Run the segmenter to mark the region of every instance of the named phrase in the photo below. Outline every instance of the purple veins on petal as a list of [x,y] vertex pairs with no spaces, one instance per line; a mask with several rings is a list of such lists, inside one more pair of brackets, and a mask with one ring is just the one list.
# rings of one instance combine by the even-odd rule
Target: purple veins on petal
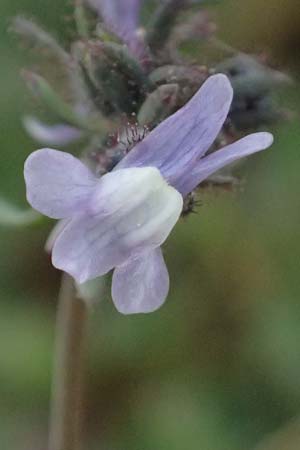
[[49,125],[44,123],[33,117],[25,117],[23,121],[25,128],[29,135],[39,143],[48,145],[53,146],[64,146],[72,143],[78,140],[82,137],[82,131],[75,127],[65,124],[61,124]]
[[161,307],[167,296],[169,289],[169,277],[167,268],[160,248],[157,248],[141,254],[130,259],[125,263],[115,269],[112,282],[112,295],[113,301],[118,311],[124,314],[149,313],[154,311]]
[[177,185],[177,189],[185,196],[199,185],[204,180],[217,171],[241,158],[266,149],[271,146],[273,142],[273,138],[272,134],[265,132],[260,132],[249,135],[232,144],[225,147],[197,161],[191,171],[186,172]]
[[210,77],[203,85],[191,100],[182,108],[159,125],[118,164],[117,168],[151,166],[157,167],[165,178],[176,188],[187,169],[191,168],[195,161],[205,154],[219,133],[228,114],[232,100],[233,94],[231,84],[225,75],[219,74]]
[[183,201],[182,196],[165,182],[156,168],[145,167],[122,170],[107,174],[101,179],[90,197],[84,213],[76,215],[70,220],[60,233],[54,244],[52,255],[53,265],[69,273],[80,283],[104,274],[116,266],[124,264],[128,259],[145,251],[158,247],[164,242],[176,223],[181,213]]
[[27,158],[24,168],[24,173],[26,186],[27,198],[32,207],[47,216],[56,219],[67,218],[85,209],[87,200],[95,188],[97,180],[86,166],[80,161],[70,154],[50,149],[42,149],[33,153]]
[[31,154],[27,159],[24,169],[28,201],[36,209],[49,217],[63,219],[50,240],[53,265],[69,273],[80,283],[104,274],[116,266],[123,264],[130,258],[143,252],[160,246],[166,239],[179,218],[182,210],[183,200],[180,193],[167,184],[157,169],[153,167],[131,168],[109,173],[98,180],[78,159],[69,154],[49,149],[42,149]]

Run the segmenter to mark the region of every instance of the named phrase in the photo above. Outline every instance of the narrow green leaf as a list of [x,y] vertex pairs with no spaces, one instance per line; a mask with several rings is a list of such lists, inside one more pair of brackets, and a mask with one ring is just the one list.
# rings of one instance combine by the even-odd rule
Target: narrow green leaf
[[40,75],[27,71],[23,71],[23,76],[28,86],[35,95],[54,113],[64,121],[79,128],[87,130],[91,132],[98,132],[107,133],[111,128],[111,124],[101,116],[95,117],[84,117],[76,113],[71,106],[66,103],[52,88],[45,79],[43,79]]
[[177,18],[179,14],[186,6],[188,0],[169,0],[169,1],[160,3],[151,20],[147,27],[148,31],[147,33],[146,40],[151,50],[155,53],[159,52],[165,45],[176,22]]

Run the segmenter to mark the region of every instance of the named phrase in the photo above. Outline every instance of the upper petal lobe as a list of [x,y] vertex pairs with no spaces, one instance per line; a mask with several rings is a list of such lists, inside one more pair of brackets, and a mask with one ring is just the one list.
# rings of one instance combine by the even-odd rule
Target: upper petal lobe
[[270,133],[264,132],[260,132],[249,135],[232,144],[225,147],[199,160],[194,166],[192,170],[187,172],[181,179],[177,189],[182,193],[183,197],[194,189],[204,180],[215,172],[241,158],[266,149],[273,144],[273,137]]
[[232,100],[233,92],[228,79],[225,75],[219,74],[210,77],[203,85],[191,100],[182,108],[159,125],[120,162],[117,168],[151,166],[157,167],[165,178],[176,188],[182,176],[193,163],[207,151],[217,136],[228,114]]
[[79,160],[70,154],[50,149],[43,149],[32,153],[27,159],[25,163],[24,170],[25,181],[26,185],[27,199],[31,206],[46,216],[57,219],[66,218],[77,214],[85,208],[88,199],[96,186],[97,180],[86,166]]

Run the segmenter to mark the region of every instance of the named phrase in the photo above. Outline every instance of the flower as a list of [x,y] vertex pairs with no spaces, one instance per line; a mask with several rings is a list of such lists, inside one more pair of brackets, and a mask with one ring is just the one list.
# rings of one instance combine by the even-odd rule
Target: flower
[[50,145],[55,146],[65,146],[70,144],[78,140],[82,137],[82,131],[77,128],[67,124],[61,123],[50,125],[42,122],[36,118],[27,116],[23,119],[23,123],[26,130],[31,137],[42,144]]
[[105,25],[123,41],[138,59],[144,59],[146,51],[138,33],[140,11],[142,0],[87,0],[88,4],[103,18]]
[[53,265],[72,275],[78,283],[103,275],[113,269],[112,295],[116,308],[124,314],[150,312],[159,308],[165,300],[169,289],[169,277],[160,247],[166,239],[180,216],[184,197],[214,172],[240,158],[267,148],[273,143],[273,136],[268,133],[255,133],[209,155],[205,155],[219,133],[229,111],[233,94],[229,80],[225,75],[219,74],[210,77],[186,105],[159,125],[142,141],[135,146],[113,171],[97,179],[84,164],[70,154],[48,149],[38,150],[30,155],[25,164],[25,178],[27,190],[27,198],[32,207],[50,217],[63,220],[55,237],[52,253]]

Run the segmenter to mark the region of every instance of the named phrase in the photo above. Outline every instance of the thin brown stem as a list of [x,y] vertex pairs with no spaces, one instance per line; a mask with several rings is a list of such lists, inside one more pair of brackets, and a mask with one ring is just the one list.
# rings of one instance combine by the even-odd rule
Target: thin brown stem
[[80,450],[81,446],[82,420],[82,389],[86,327],[87,311],[86,305],[83,301],[76,297],[74,282],[70,276],[63,274],[58,307],[53,381],[49,444],[49,450]]

